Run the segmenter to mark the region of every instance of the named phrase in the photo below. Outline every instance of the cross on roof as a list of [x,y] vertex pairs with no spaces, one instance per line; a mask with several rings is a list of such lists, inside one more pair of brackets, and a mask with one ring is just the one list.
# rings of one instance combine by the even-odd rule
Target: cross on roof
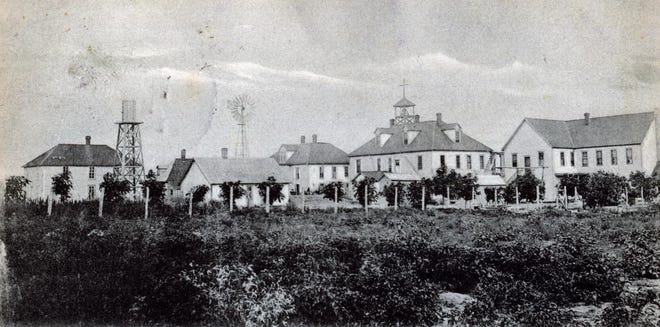
[[403,88],[403,96],[405,99],[405,86],[409,85],[410,84],[406,84],[405,77],[403,80],[403,84],[399,85],[400,86]]

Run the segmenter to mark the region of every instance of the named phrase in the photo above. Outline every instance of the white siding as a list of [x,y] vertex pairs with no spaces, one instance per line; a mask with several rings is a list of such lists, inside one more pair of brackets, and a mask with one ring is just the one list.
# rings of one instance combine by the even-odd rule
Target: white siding
[[[72,187],[70,200],[78,201],[79,200],[88,200],[88,190],[89,186],[95,186],[95,196],[98,197],[99,193],[99,186],[103,179],[103,175],[113,171],[113,167],[102,167],[96,166],[94,169],[94,178],[89,178],[89,167],[85,166],[69,166],[69,171],[71,174]],[[25,177],[32,182],[26,188],[26,195],[28,199],[46,199],[51,192],[52,184],[52,177],[63,172],[63,166],[44,166],[40,167],[32,167],[24,169]]]

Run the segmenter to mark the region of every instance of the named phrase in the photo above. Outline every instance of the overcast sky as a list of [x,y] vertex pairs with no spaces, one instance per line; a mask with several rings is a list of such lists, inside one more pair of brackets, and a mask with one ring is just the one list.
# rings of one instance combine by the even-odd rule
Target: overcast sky
[[386,126],[393,113],[392,105],[401,98],[401,79],[407,78],[407,97],[415,103],[422,120],[432,120],[439,111],[446,122],[459,122],[467,133],[498,151],[523,117],[575,119],[590,111],[593,116],[650,111],[660,106],[660,1],[333,1],[323,3],[319,1],[48,1],[0,0],[0,175],[20,174],[22,165],[58,143],[84,143],[84,135],[92,135],[92,142],[115,146],[122,99],[136,99],[142,132],[146,168],[172,161],[183,147],[193,156],[218,156],[222,146],[235,153],[237,128],[226,108],[226,101],[245,92],[257,102],[247,126],[250,156],[269,156],[283,143],[298,143],[300,135],[319,134],[319,140],[333,143],[348,153],[369,139],[377,127]]

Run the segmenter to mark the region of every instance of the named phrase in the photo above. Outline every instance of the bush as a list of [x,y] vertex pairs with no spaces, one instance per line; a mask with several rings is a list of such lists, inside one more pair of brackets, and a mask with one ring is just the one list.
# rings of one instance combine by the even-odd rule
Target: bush
[[433,187],[433,182],[429,179],[423,178],[419,181],[415,181],[407,185],[406,193],[406,197],[408,201],[414,208],[421,209],[422,207],[422,192],[424,188],[424,201],[426,206],[435,203],[432,199]]
[[68,170],[52,177],[52,192],[60,197],[60,202],[66,202],[70,198],[71,194],[70,194],[72,187],[71,175]]
[[[365,206],[365,198],[366,198],[369,203],[372,203],[376,201],[378,196],[374,185],[376,181],[374,178],[366,177],[361,180],[352,182],[354,187],[354,196],[362,206]],[[365,197],[365,188],[367,193]]]
[[388,185],[384,187],[383,191],[383,195],[384,195],[389,206],[394,206],[396,197],[397,205],[400,207],[403,203],[406,196],[406,189],[404,184],[398,182],[394,183]]
[[230,205],[231,190],[233,190],[234,207],[237,199],[239,199],[245,195],[245,192],[241,186],[240,180],[235,182],[223,182],[220,186],[222,192],[223,202],[228,208]]
[[269,187],[269,204],[271,205],[275,202],[280,201],[284,199],[284,195],[282,191],[284,186],[280,183],[277,183],[275,177],[271,176],[267,178],[267,181],[263,182],[258,185],[260,195],[265,203],[266,201],[266,188]]
[[334,202],[335,200],[335,188],[337,192],[337,202],[341,202],[343,197],[345,196],[344,184],[341,182],[333,182],[324,186],[324,187],[321,191],[322,195],[323,193],[323,198],[327,199]]
[[158,204],[162,203],[165,193],[165,188],[164,183],[157,181],[155,173],[150,169],[145,179],[141,184],[142,186],[142,193],[144,198],[146,198],[146,189],[149,188],[149,199],[150,203],[154,204]]
[[518,189],[518,194],[519,200],[523,201],[532,202],[536,201],[537,185],[539,188],[541,201],[544,197],[544,193],[545,189],[542,181],[538,178],[529,169],[524,175],[520,175],[506,186],[504,193],[505,200],[509,203],[515,203],[516,199],[516,186]]
[[586,188],[584,191],[584,199],[586,204],[590,207],[597,207],[613,205],[617,205],[620,201],[624,192],[624,190],[627,186],[625,177],[618,176],[612,173],[608,173],[600,171],[589,175]]
[[114,174],[107,172],[103,177],[103,183],[102,181],[99,187],[103,189],[104,199],[105,202],[115,202],[123,198],[124,195],[130,191],[131,186],[129,180],[118,180]]
[[200,185],[194,186],[191,190],[193,203],[196,203],[203,202],[209,190],[209,186],[202,184],[204,185]]
[[26,196],[25,187],[32,182],[26,178],[22,176],[11,176],[6,179],[4,199],[6,203],[21,203],[26,200]]

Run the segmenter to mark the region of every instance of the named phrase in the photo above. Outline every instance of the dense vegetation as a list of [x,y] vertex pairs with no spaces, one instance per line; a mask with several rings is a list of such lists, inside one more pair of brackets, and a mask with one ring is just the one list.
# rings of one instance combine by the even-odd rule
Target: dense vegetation
[[[651,213],[626,214],[586,213],[571,216],[555,211],[516,215],[505,211],[464,211],[372,210],[366,218],[362,211],[341,211],[337,216],[323,210],[304,214],[288,209],[268,216],[262,211],[238,211],[230,216],[220,204],[196,206],[192,220],[186,216],[186,207],[155,207],[154,219],[142,220],[141,203],[125,203],[108,208],[107,217],[97,218],[95,203],[57,204],[51,217],[45,217],[45,203],[33,204],[9,208],[1,238],[7,243],[14,303],[12,314],[15,320],[58,320],[68,322],[190,322],[270,326],[284,321],[319,324],[343,322],[419,325],[430,325],[446,319],[454,323],[488,326],[515,322],[551,326],[570,324],[573,315],[565,309],[578,303],[589,304],[615,303],[603,314],[605,325],[625,325],[635,320],[644,304],[656,299],[622,297],[622,289],[628,280],[660,277],[658,219]],[[437,296],[443,292],[463,293],[475,298],[460,311],[447,310]]]

